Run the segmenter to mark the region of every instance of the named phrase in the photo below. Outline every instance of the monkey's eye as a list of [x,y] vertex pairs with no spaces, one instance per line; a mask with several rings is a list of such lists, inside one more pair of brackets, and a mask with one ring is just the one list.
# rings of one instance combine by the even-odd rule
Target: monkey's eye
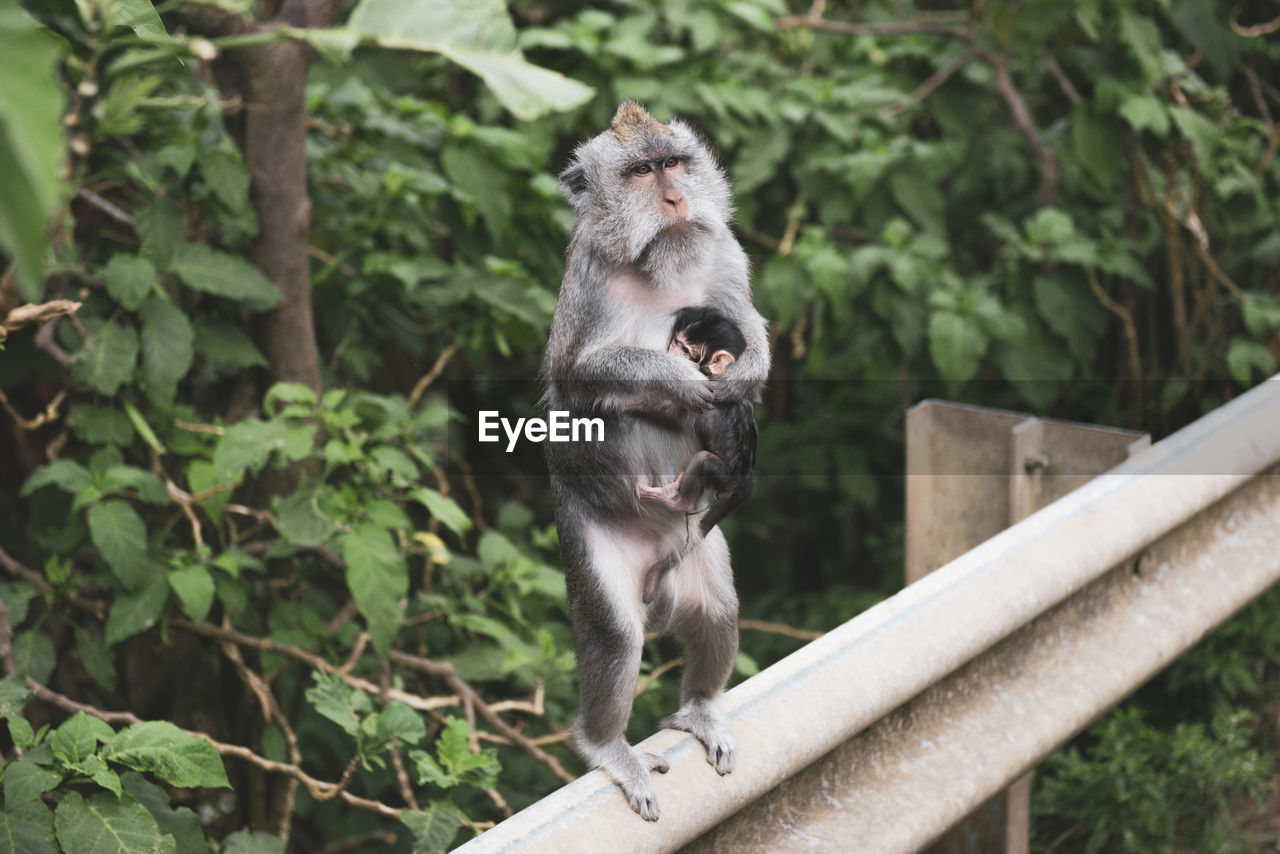
[[636,166],[632,170],[634,174],[643,175],[649,174],[652,170],[652,166],[647,163],[643,163]]
[[663,168],[666,169],[673,168],[680,163],[680,158],[676,156],[669,156],[663,163]]

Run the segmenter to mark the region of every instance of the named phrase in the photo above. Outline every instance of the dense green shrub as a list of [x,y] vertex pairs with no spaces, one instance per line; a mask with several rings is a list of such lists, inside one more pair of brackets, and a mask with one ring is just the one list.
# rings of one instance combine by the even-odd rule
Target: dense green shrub
[[[1267,3],[1120,0],[995,2],[954,9],[896,3],[828,4],[825,25],[780,0],[649,0],[600,8],[584,3],[433,3],[431,14],[381,16],[374,2],[347,4],[334,28],[205,32],[229,10],[144,0],[58,1],[0,6],[0,76],[29,100],[0,95],[0,250],[19,265],[0,278],[0,320],[19,301],[75,300],[77,309],[51,304],[43,328],[5,325],[1,356],[0,519],[0,559],[13,655],[0,690],[11,741],[0,819],[66,851],[93,821],[130,827],[142,849],[171,834],[178,850],[200,850],[206,834],[231,850],[280,850],[267,834],[288,836],[297,851],[367,834],[368,844],[435,851],[543,795],[580,767],[562,742],[574,701],[568,629],[545,486],[527,460],[490,466],[458,439],[479,402],[529,412],[571,222],[554,178],[574,142],[602,128],[620,97],[640,97],[660,117],[683,114],[713,138],[736,185],[739,233],[754,259],[757,303],[773,325],[776,370],[761,415],[761,471],[755,500],[728,522],[745,614],[827,629],[901,586],[901,408],[928,394],[1167,433],[1275,370],[1280,347],[1280,175],[1275,146],[1277,39],[1233,32],[1269,16]],[[1230,807],[1264,779],[1262,709],[1275,684],[1274,610],[1254,608],[1134,700],[1041,773],[1037,825],[1065,845],[1210,846],[1230,836]],[[306,85],[305,177],[311,215],[300,298],[265,258],[271,179],[247,164],[254,98],[238,96],[236,57],[302,40],[319,51]],[[301,300],[314,310],[315,377],[292,373],[276,322]],[[647,733],[674,702],[674,679],[644,682],[631,734]],[[793,636],[745,632],[741,676],[797,647]],[[204,763],[187,777],[120,747],[145,739]],[[203,741],[158,726],[164,720],[215,737],[237,796],[228,799]],[[129,712],[98,725],[71,704]],[[675,650],[654,641],[645,668],[658,668]],[[1158,798],[1197,808],[1171,823]],[[1155,712],[1174,696],[1182,719]]]

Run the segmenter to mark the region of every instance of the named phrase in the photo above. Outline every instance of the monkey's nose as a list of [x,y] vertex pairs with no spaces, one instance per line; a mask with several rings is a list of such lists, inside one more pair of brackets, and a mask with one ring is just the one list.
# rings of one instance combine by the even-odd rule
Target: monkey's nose
[[687,214],[687,203],[685,197],[676,188],[668,188],[663,192],[662,199],[663,203],[661,207],[665,215],[673,219],[683,219]]

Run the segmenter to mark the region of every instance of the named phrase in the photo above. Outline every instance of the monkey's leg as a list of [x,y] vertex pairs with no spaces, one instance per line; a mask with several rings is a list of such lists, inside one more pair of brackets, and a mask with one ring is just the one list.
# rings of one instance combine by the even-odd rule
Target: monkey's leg
[[728,550],[723,534],[717,528],[692,549],[671,577],[675,603],[671,629],[684,649],[685,664],[681,690],[681,709],[661,722],[661,726],[690,732],[705,746],[709,763],[723,776],[733,770],[735,745],[720,708],[719,699],[733,667],[738,651],[738,605],[733,583]]
[[566,580],[574,579],[570,587],[581,706],[573,727],[575,745],[590,766],[602,769],[621,787],[632,809],[647,821],[657,821],[659,812],[650,778],[650,771],[667,772],[669,765],[662,756],[637,750],[625,742],[624,733],[630,713],[642,651],[644,609],[640,602],[639,576],[634,545],[589,522],[584,522],[580,541],[573,525],[561,525],[562,550],[566,563]]
[[698,511],[705,494],[722,482],[728,471],[723,461],[715,455],[707,451],[699,451],[691,460],[685,471],[673,481],[660,487],[653,487],[637,484],[636,491],[641,498],[658,501],[674,510],[689,513]]

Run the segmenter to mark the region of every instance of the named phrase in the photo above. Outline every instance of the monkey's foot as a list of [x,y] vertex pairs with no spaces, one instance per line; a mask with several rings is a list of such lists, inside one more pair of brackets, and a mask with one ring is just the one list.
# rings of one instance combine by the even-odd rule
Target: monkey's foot
[[604,747],[590,753],[588,759],[590,763],[604,771],[620,786],[632,809],[647,821],[656,821],[659,817],[659,810],[650,779],[650,772],[667,773],[670,764],[660,755],[641,751],[618,739]]
[[702,697],[696,697],[688,701],[678,712],[661,721],[660,727],[685,731],[691,733],[703,744],[707,751],[707,760],[721,776],[731,772],[734,766],[735,746],[727,725],[713,702]]
[[682,472],[674,481],[663,486],[657,487],[651,487],[640,484],[636,484],[636,491],[639,498],[657,501],[674,510],[686,511],[693,508],[686,507],[679,493],[679,487],[684,476]]

